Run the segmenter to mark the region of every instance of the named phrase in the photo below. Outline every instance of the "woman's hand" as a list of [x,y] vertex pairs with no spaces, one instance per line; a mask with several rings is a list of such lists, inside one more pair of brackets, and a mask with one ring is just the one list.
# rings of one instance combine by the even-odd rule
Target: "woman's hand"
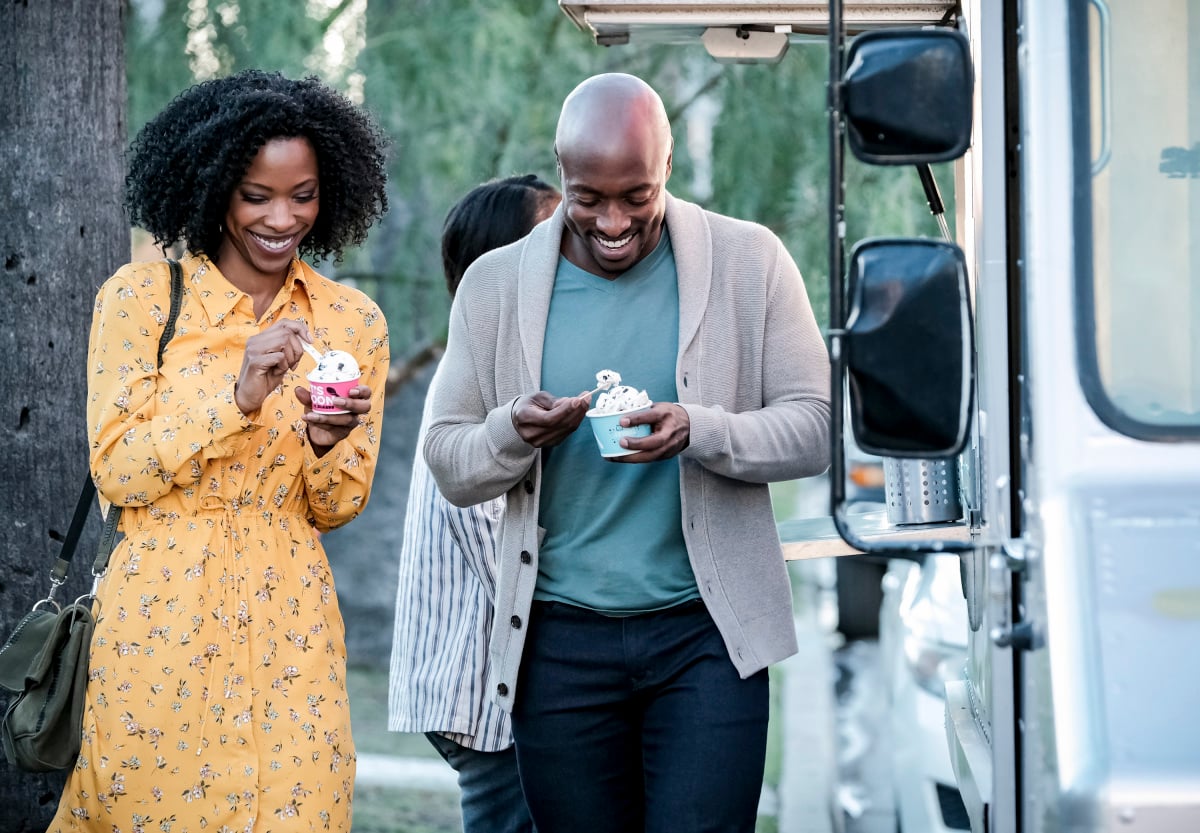
[[334,414],[311,411],[311,394],[305,386],[296,386],[295,391],[296,398],[307,408],[303,418],[307,423],[306,430],[308,441],[317,457],[322,457],[338,442],[346,437],[360,422],[360,416],[369,412],[371,403],[372,391],[368,386],[358,385],[350,390],[347,398],[333,398],[333,404],[337,407],[346,409],[350,413]]
[[282,319],[270,327],[252,337],[247,341],[235,391],[235,402],[246,416],[259,410],[268,395],[282,383],[287,372],[294,369],[304,354],[302,341],[311,341],[307,327],[303,322],[290,319]]

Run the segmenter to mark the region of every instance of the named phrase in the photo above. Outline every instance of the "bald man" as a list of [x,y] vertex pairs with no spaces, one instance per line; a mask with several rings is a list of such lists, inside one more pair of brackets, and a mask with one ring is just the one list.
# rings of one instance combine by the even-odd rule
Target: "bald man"
[[[818,474],[828,466],[829,362],[799,272],[779,240],[762,226],[717,215],[668,194],[673,144],[665,108],[655,91],[635,76],[607,73],[584,81],[564,101],[555,139],[564,203],[522,241],[481,257],[467,272],[455,301],[424,454],[444,496],[463,506],[507,495],[500,536],[492,685],[498,703],[510,710],[523,789],[539,833],[673,833],[753,831],[764,766],[768,710],[767,667],[796,651],[788,578],[774,524],[767,483]],[[622,417],[622,424],[651,426],[648,437],[620,440],[628,455],[603,459],[584,420],[593,380],[600,369],[613,369],[655,401],[651,408]]]

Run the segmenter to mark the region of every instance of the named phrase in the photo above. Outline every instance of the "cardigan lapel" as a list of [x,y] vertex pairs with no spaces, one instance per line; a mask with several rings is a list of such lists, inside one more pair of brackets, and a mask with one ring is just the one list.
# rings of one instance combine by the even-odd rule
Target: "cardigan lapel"
[[712,278],[713,258],[711,233],[701,208],[694,204],[676,199],[668,194],[667,200],[666,221],[676,264],[680,313],[678,356],[682,356],[695,337],[706,310]]
[[[518,302],[518,329],[528,382],[538,391],[541,386],[541,369],[545,331],[557,268],[563,230],[564,229],[561,204],[550,217],[530,233],[522,247],[517,270]],[[526,390],[523,384],[519,389]]]

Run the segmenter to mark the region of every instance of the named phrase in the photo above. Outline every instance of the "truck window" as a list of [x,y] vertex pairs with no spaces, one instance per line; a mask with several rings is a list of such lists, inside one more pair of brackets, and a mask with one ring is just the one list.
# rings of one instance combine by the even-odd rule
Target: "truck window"
[[1200,438],[1200,0],[1157,0],[1151,7],[1140,0],[1080,0],[1073,9],[1073,42],[1082,51],[1073,58],[1076,117],[1076,203],[1080,354],[1084,387],[1095,411],[1110,427],[1144,439],[1175,440]]

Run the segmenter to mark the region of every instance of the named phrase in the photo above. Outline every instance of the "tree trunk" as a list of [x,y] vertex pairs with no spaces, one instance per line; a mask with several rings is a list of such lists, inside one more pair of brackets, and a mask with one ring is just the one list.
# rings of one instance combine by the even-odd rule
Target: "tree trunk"
[[[49,590],[48,570],[59,549],[87,471],[85,362],[92,304],[99,284],[129,258],[129,229],[121,207],[126,100],[123,43],[123,0],[16,0],[0,6],[0,102],[0,247],[4,300],[0,307],[0,361],[0,442],[4,449],[0,488],[0,639],[6,638],[24,613]],[[0,833],[43,832],[58,803],[64,776],[28,775],[0,761]],[[57,595],[61,601],[87,591],[99,527],[96,511],[74,560],[71,580]]]

